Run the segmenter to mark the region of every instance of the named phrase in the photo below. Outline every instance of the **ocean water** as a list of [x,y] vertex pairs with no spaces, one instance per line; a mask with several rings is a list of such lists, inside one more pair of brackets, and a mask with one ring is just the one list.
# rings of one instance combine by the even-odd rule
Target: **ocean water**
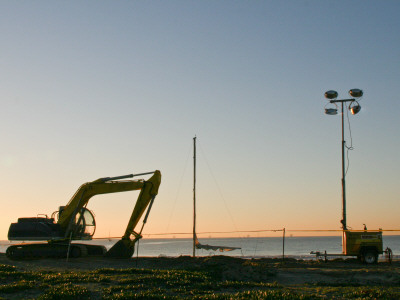
[[[338,254],[342,253],[341,236],[332,236],[330,237],[285,237],[283,250],[283,237],[261,237],[257,238],[253,237],[241,238],[199,238],[200,243],[216,246],[240,247],[241,249],[225,252],[214,251],[210,250],[196,249],[196,256],[224,255],[247,258],[274,257],[282,257],[283,253],[287,257],[291,257],[299,259],[312,259],[316,256],[309,253],[312,251],[318,251],[322,252],[326,251],[330,254]],[[158,256],[174,257],[193,254],[193,240],[188,238],[182,239],[148,239],[144,238],[137,243],[134,256],[160,257]],[[400,259],[400,236],[383,236],[383,246],[391,248],[395,259]],[[111,239],[89,241],[92,244],[103,244],[108,250],[117,240]],[[8,241],[0,241],[0,252],[4,253],[6,249],[11,243]]]

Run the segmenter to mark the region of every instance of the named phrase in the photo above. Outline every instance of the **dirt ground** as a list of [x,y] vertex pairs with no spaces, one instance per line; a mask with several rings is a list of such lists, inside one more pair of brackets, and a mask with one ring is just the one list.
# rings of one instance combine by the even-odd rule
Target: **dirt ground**
[[0,254],[0,265],[11,265],[22,271],[55,271],[59,272],[96,270],[102,268],[126,269],[130,268],[153,269],[173,269],[218,271],[224,280],[272,282],[276,282],[283,285],[320,284],[334,284],[355,283],[361,285],[400,285],[400,261],[395,261],[390,264],[386,262],[370,265],[363,264],[354,259],[337,259],[326,262],[310,260],[280,259],[267,258],[253,259],[246,259],[224,256],[192,257],[188,256],[174,257],[143,257],[128,259],[112,259],[100,257],[65,259],[45,259],[16,261],[8,259],[4,254]]

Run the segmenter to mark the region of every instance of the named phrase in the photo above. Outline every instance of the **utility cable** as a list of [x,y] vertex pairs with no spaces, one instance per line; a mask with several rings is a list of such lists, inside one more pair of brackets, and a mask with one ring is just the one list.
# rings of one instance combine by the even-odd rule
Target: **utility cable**
[[[283,229],[263,229],[261,230],[251,230],[233,231],[229,231],[207,232],[199,232],[196,234],[224,234],[241,233],[245,233],[278,232],[283,232]],[[343,232],[343,229],[285,229],[285,232]],[[142,234],[149,237],[151,236],[174,235],[192,235],[192,232],[174,232],[170,233],[158,233],[154,234],[148,233],[149,234]],[[368,230],[368,231],[391,232],[400,232],[400,229],[380,229],[374,230]],[[119,239],[122,237],[99,237],[95,238],[92,238],[92,240],[113,239]],[[351,230],[357,232],[366,232],[363,228],[362,230]]]
[[[200,149],[202,153],[210,173],[213,178],[218,191],[221,198],[222,198],[225,208],[227,212],[236,231],[238,231],[238,229],[235,222],[233,217],[230,211],[224,196],[223,195],[220,187],[213,173],[209,163],[202,147],[200,142]],[[241,247],[242,247],[243,242],[241,238],[240,241]]]
[[237,227],[230,211],[227,205],[227,203],[224,197],[216,179],[211,169],[210,165],[204,152],[202,148],[201,143],[199,146],[209,170],[210,173],[213,178],[218,191],[224,203],[225,209],[226,209],[231,220],[235,229],[237,230]]
[[346,114],[348,126],[350,139],[350,146],[347,146],[345,141],[346,152],[346,156],[347,164],[345,174],[346,176],[349,169],[350,162],[349,157],[349,152],[350,150],[354,150],[353,145],[352,135],[351,128],[350,120],[349,115],[349,111],[350,110],[346,109]]
[[181,190],[183,179],[187,168],[190,155],[190,148],[189,146],[188,152],[185,163],[184,167],[179,183],[175,199],[174,200],[170,215],[167,224],[166,230],[167,232],[170,226],[171,220],[173,216],[178,198]]

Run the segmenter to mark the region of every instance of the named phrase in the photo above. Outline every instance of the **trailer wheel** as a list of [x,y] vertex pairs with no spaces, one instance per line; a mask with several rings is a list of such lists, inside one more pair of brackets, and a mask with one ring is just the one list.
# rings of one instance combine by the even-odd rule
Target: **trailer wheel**
[[377,263],[378,259],[378,254],[373,250],[366,250],[363,254],[363,261],[367,264],[373,264]]

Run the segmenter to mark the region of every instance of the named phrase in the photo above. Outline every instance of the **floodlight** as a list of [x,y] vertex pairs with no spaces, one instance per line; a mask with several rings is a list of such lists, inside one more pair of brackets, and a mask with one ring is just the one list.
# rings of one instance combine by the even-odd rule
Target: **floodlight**
[[350,96],[357,98],[362,97],[363,95],[363,91],[359,89],[353,89],[349,90],[349,92]]
[[360,112],[361,108],[362,107],[358,104],[356,105],[355,105],[350,108],[351,113],[354,115]]
[[333,90],[328,90],[330,91],[325,92],[325,97],[328,99],[336,99],[338,97],[338,93],[337,92]]
[[333,108],[326,108],[325,110],[325,114],[330,115],[336,115],[337,113],[337,109]]

